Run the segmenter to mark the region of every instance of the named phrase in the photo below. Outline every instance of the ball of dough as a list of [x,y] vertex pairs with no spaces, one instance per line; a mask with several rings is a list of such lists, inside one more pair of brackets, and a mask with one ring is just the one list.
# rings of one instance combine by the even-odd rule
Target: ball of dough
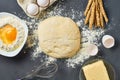
[[80,48],[80,32],[78,27],[74,21],[69,18],[65,17],[58,16],[54,16],[44,20],[45,21],[40,22],[38,29],[39,43],[40,46],[43,52],[50,56],[57,58],[68,58],[74,56]]

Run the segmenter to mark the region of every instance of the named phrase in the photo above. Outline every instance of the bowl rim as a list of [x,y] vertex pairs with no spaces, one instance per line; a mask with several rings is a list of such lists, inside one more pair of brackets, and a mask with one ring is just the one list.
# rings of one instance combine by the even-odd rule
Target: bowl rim
[[25,22],[15,15],[7,12],[0,12],[0,17],[4,16],[8,15],[6,16],[11,16],[21,21],[19,22],[23,25],[25,26],[23,27],[25,31],[25,38],[22,43],[16,50],[9,52],[8,52],[4,50],[0,50],[0,55],[8,57],[14,57],[19,54],[22,49],[24,46],[27,40],[28,34],[28,28]]

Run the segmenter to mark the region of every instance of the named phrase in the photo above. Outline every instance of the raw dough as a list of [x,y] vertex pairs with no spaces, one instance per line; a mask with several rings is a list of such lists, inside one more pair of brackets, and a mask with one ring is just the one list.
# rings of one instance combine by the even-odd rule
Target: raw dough
[[65,17],[57,16],[53,17],[51,17],[43,21],[39,24],[38,32],[39,40],[39,44],[41,48],[43,51],[44,52],[50,56],[57,58],[68,58],[74,56],[80,48],[80,32],[78,27],[74,21],[69,18]]
[[49,6],[44,8],[40,7],[39,8],[39,12],[36,16],[35,14],[34,16],[29,14],[26,9],[27,9],[27,6],[32,3],[38,4],[37,3],[37,1],[35,0],[17,0],[18,5],[21,7],[28,16],[33,18],[37,18],[41,15],[39,14],[53,4],[56,0],[50,0],[50,2]]

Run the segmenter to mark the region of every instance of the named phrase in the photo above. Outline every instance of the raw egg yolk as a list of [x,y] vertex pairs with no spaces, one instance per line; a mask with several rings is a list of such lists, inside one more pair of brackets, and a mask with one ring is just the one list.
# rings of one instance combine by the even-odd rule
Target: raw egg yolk
[[2,43],[8,44],[12,44],[12,42],[16,40],[17,32],[16,27],[15,29],[12,25],[8,24],[6,25],[1,28],[0,29],[0,39],[4,42]]

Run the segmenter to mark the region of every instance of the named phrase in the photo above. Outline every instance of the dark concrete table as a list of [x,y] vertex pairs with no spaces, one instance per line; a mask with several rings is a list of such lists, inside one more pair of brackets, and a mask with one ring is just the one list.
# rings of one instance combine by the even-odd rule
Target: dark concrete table
[[[116,80],[120,80],[120,21],[119,23],[120,19],[120,0],[104,0],[105,4],[105,7],[109,17],[110,21],[109,25],[111,26],[106,25],[106,27],[111,27],[113,28],[109,30],[105,33],[108,34],[109,34],[115,37],[116,41],[116,46],[114,48],[110,49],[105,49],[102,45],[100,48],[101,53],[103,53],[102,57],[110,63],[112,64],[115,69],[116,73]],[[25,75],[25,74],[33,69],[34,69],[33,65],[38,65],[38,63],[36,63],[40,60],[32,61],[30,58],[30,54],[23,54],[23,53],[25,49],[23,47],[23,49],[20,54],[20,55],[14,58],[8,58],[1,56],[0,57],[0,80],[13,80],[17,79],[17,78]],[[65,67],[65,63],[64,65],[63,61],[60,60],[56,63],[58,63],[59,69],[56,75],[49,79],[38,79],[41,80],[79,80],[78,76],[79,74],[79,70],[81,66],[79,65],[74,69]],[[24,16],[26,16],[25,15],[20,7],[16,4],[16,0],[0,0],[0,12],[8,12],[12,13],[16,12],[16,14],[20,14]],[[81,4],[80,0],[64,0],[62,3],[69,9],[70,5],[71,7],[77,10],[81,10],[81,7],[79,7]],[[83,4],[83,8],[85,9],[86,3],[87,0],[82,0]],[[35,80],[34,78],[33,80]],[[63,66],[60,66],[61,65]]]

